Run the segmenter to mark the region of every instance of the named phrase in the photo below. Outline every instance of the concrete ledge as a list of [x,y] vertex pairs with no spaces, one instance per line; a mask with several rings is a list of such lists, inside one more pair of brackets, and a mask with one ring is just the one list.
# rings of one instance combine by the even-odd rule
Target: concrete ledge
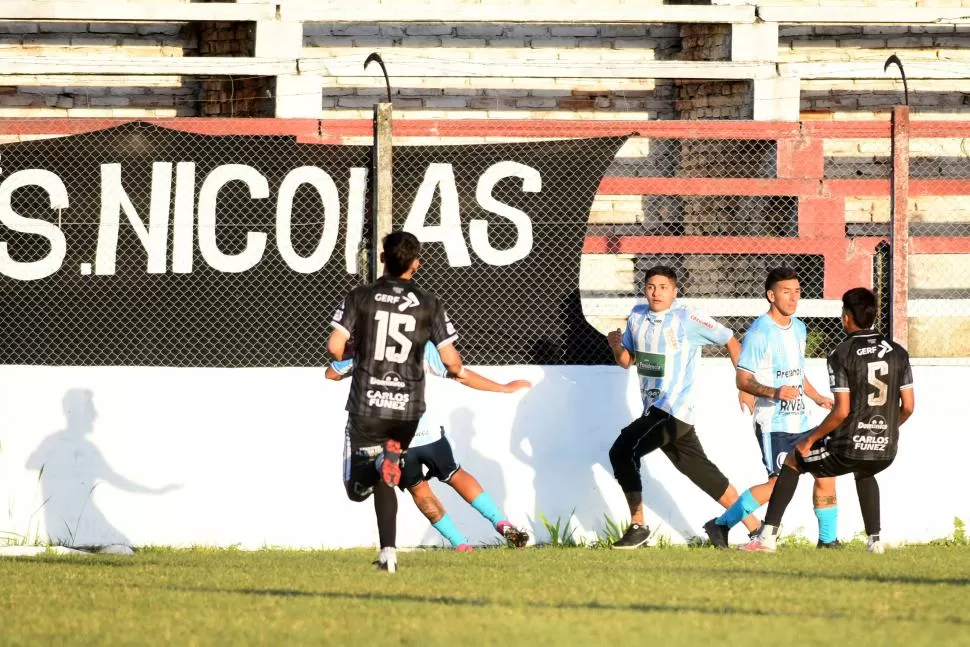
[[[794,77],[804,79],[877,79],[892,81],[898,79],[898,71],[893,68],[887,71],[883,70],[884,60],[877,61],[830,62],[820,63],[782,63],[777,65],[780,77]],[[904,63],[907,79],[967,79],[967,63],[963,61],[944,61],[922,62],[913,61]],[[966,12],[970,15],[970,7]]]
[[40,0],[4,0],[0,5],[0,20],[59,21],[84,22],[173,22],[196,21],[244,21],[273,20],[276,16],[276,3],[255,3],[239,4],[232,2],[191,3],[177,2],[164,3],[104,2],[51,2]]
[[870,25],[949,24],[970,24],[970,7],[958,8],[926,7],[882,7],[859,5],[815,6],[767,5],[757,5],[757,15],[762,21],[786,24],[825,24]]
[[296,59],[259,58],[251,57],[134,57],[120,54],[116,56],[39,57],[27,55],[11,56],[0,56],[0,69],[17,71],[20,75],[62,74],[81,75],[89,74],[96,75],[221,75],[273,76],[298,73]]
[[[503,67],[518,78],[607,78],[730,80],[766,79],[775,77],[775,64],[766,63],[659,61],[631,61],[626,65],[615,63],[609,66],[571,62],[567,68],[550,62],[520,59],[508,61]],[[492,62],[477,62],[467,59],[449,59],[447,50],[434,57],[410,55],[402,48],[387,57],[388,70],[394,79],[436,77],[492,77],[497,73]],[[300,71],[326,76],[361,77],[364,56],[349,56],[326,58],[305,58],[300,60]]]
[[478,4],[430,4],[396,3],[363,5],[359,2],[326,3],[314,0],[281,1],[281,19],[291,21],[339,23],[343,22],[362,23],[529,23],[552,24],[570,23],[591,24],[671,23],[753,23],[755,19],[754,5],[722,6],[661,5],[638,8],[624,5],[611,6],[594,3],[585,4],[531,5],[524,4],[519,6]]

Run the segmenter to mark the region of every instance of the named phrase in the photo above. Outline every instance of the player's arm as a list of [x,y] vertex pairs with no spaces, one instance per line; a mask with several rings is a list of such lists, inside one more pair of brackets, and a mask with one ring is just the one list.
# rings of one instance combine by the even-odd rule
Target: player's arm
[[907,356],[905,360],[904,370],[902,382],[900,389],[900,413],[899,424],[901,425],[909,419],[913,412],[915,407],[915,397],[913,383],[912,370]]
[[810,382],[806,376],[803,380],[803,388],[806,396],[807,396],[820,407],[831,410],[834,405],[834,400],[820,394]]
[[901,425],[907,421],[914,411],[915,405],[915,397],[914,390],[911,385],[909,388],[905,388],[900,391],[900,413],[899,424]]
[[521,389],[528,389],[532,387],[532,383],[525,380],[516,380],[504,384],[496,382],[470,369],[465,368],[462,376],[453,378],[458,382],[470,388],[483,391],[503,393],[512,393]]
[[632,353],[633,345],[633,338],[628,324],[626,330],[622,332],[618,329],[608,332],[607,339],[615,360],[618,365],[625,369],[629,368],[634,362],[634,358]]
[[332,323],[333,329],[327,343],[327,349],[329,354],[339,362],[351,354],[347,352],[348,341],[353,334],[356,311],[354,292],[347,296],[334,313]]
[[851,400],[849,391],[838,391],[834,393],[834,405],[825,418],[813,432],[798,446],[798,450],[803,456],[807,456],[812,446],[819,441],[837,429],[846,419],[850,412],[850,404]]
[[441,360],[447,371],[447,377],[462,377],[464,370],[461,356],[453,343],[459,338],[455,327],[449,318],[441,302],[436,299],[432,316],[430,340],[437,350]]

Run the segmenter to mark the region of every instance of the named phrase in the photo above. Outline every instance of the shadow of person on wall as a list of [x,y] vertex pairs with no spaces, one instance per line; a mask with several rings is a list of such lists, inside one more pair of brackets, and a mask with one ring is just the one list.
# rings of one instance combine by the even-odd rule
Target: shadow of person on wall
[[[612,478],[613,471],[609,461],[609,450],[621,430],[643,411],[637,406],[631,406],[627,396],[630,376],[628,371],[615,368],[605,371],[601,380],[579,384],[563,373],[542,379],[521,403],[514,419],[510,448],[513,455],[534,470],[535,503],[532,523],[540,537],[544,534],[540,514],[553,524],[559,520],[564,524],[572,515],[585,531],[601,532],[605,525],[604,515],[619,523],[630,521],[622,491]],[[568,323],[565,344],[543,339],[533,342],[531,356],[532,364],[548,366],[568,364],[616,366],[605,337],[586,321],[577,291],[562,304],[563,315]],[[651,476],[645,463],[641,463],[644,506],[677,532],[689,537],[693,528],[666,487]],[[602,492],[596,478],[596,471],[604,471],[611,484]],[[577,426],[584,431],[566,438],[563,431]],[[612,515],[610,510],[623,510],[617,516]]]
[[126,535],[109,521],[94,502],[94,490],[102,483],[107,483],[126,492],[161,495],[181,488],[177,485],[170,485],[160,488],[150,488],[134,482],[115,472],[105,460],[95,443],[89,440],[97,415],[91,390],[75,388],[67,391],[62,401],[63,410],[66,418],[66,428],[49,435],[27,460],[26,468],[39,471],[38,481],[41,487],[47,535],[52,543],[70,546],[90,546],[131,545]]

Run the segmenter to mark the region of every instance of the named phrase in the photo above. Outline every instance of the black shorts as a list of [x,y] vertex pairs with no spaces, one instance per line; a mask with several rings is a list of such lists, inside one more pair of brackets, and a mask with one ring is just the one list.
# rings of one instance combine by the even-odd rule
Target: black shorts
[[[386,441],[392,438],[401,443],[402,451],[407,449],[417,429],[418,421],[389,420],[350,414],[346,425],[343,471],[343,480],[348,497],[355,501],[363,501],[371,495],[374,487],[379,482],[379,475],[374,462],[382,452]],[[406,461],[406,457],[402,453],[402,460]]]
[[869,460],[850,458],[828,451],[826,444],[827,439],[823,439],[815,443],[806,458],[796,451],[797,463],[800,471],[809,473],[819,477],[833,477],[848,474],[855,474],[856,478],[872,476],[884,470],[891,465],[894,459]]
[[400,488],[404,490],[416,486],[421,482],[435,478],[442,482],[447,482],[461,467],[456,460],[450,443],[446,437],[442,437],[434,442],[409,449],[404,464]]
[[640,479],[640,461],[643,456],[658,448],[664,453],[677,469],[715,500],[719,499],[727,489],[729,481],[707,456],[695,432],[694,427],[659,409],[651,407],[646,413],[621,430],[620,435],[610,452],[615,475],[626,493],[643,491]]

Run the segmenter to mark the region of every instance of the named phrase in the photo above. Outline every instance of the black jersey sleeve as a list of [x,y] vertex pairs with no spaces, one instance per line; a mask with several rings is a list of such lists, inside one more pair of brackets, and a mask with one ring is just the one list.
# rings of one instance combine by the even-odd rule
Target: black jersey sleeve
[[356,295],[356,291],[352,291],[343,300],[336,310],[333,316],[332,323],[333,327],[345,333],[348,337],[353,337],[355,330],[355,325],[358,309]]
[[903,356],[902,377],[900,383],[900,390],[909,389],[913,389],[913,379],[912,370],[908,354],[903,351]]
[[840,352],[841,346],[829,355],[827,362],[829,377],[829,384],[831,392],[850,392],[850,386],[847,367],[845,365],[845,358],[841,357]]
[[451,321],[441,301],[436,299],[432,316],[430,337],[437,349],[457,341],[458,336],[457,330]]

